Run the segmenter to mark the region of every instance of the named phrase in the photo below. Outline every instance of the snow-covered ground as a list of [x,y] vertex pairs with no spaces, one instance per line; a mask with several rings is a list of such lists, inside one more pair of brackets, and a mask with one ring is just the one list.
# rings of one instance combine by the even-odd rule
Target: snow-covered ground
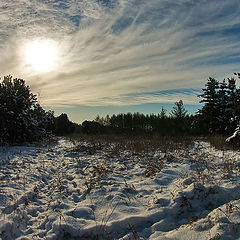
[[207,143],[198,141],[188,149],[174,151],[166,153],[158,151],[141,154],[134,154],[126,150],[118,153],[113,143],[97,148],[84,142],[77,146],[65,139],[60,139],[58,143],[51,147],[13,147],[0,150],[0,239],[68,239],[209,239],[240,239],[240,153],[231,151],[224,151],[216,150]]

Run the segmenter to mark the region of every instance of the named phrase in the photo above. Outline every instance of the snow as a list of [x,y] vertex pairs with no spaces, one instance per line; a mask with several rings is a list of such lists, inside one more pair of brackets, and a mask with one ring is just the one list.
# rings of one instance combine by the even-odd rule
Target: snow
[[238,137],[239,137],[240,133],[240,130],[238,126],[232,136],[228,137],[226,140],[226,142],[230,142]]
[[240,177],[239,152],[216,150],[206,142],[197,141],[189,148],[166,153],[159,151],[138,154],[134,154],[129,150],[117,152],[113,145],[107,144],[100,147],[89,143],[83,142],[78,145],[66,139],[61,138],[55,145],[39,146],[9,147],[0,149],[0,239],[45,239],[49,240],[60,239],[167,239],[240,239]]

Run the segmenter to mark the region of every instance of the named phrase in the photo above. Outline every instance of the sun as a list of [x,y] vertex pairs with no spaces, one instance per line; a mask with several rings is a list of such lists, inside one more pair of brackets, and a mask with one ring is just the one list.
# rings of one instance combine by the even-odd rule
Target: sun
[[39,72],[48,72],[56,70],[58,64],[59,58],[59,51],[56,42],[55,42],[51,40],[35,40],[30,42],[29,42],[25,45],[24,52],[24,61],[26,65],[31,67],[34,71]]

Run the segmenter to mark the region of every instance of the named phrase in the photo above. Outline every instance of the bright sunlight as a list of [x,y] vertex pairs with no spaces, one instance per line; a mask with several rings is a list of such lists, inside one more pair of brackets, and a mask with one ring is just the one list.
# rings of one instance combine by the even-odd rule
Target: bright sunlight
[[59,53],[58,48],[56,42],[49,40],[36,40],[31,42],[30,42],[25,46],[24,51],[25,59],[24,57],[25,64],[26,64],[32,67],[34,71],[39,72],[48,72],[53,71],[55,70],[57,66],[57,62],[59,58]]

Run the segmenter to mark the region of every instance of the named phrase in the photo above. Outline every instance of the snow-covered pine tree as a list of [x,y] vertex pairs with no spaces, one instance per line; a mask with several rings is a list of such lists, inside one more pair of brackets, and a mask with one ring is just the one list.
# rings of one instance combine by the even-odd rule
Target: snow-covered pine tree
[[230,118],[231,118],[228,111],[229,98],[228,93],[228,86],[225,79],[221,82],[219,84],[218,97],[218,101],[217,106],[218,104],[219,113],[218,120],[220,124],[219,125],[218,131],[221,133],[225,133],[225,132],[230,130],[229,127],[230,122]]
[[[229,88],[228,86],[229,93],[228,91],[229,99],[228,110],[230,114],[231,118],[231,129],[235,128],[234,132],[231,136],[226,139],[227,142],[233,142],[231,141],[239,142],[240,136],[240,89],[236,87],[236,80],[232,78],[230,79],[229,80]],[[234,75],[236,75],[240,80],[240,73],[234,73]]]
[[46,132],[45,129],[46,124],[53,120],[53,113],[44,111],[39,105],[35,94],[31,93],[29,86],[26,85],[24,80],[16,78],[14,79],[10,76],[6,76],[0,84],[0,142],[6,142],[12,144],[35,140],[45,135]]

